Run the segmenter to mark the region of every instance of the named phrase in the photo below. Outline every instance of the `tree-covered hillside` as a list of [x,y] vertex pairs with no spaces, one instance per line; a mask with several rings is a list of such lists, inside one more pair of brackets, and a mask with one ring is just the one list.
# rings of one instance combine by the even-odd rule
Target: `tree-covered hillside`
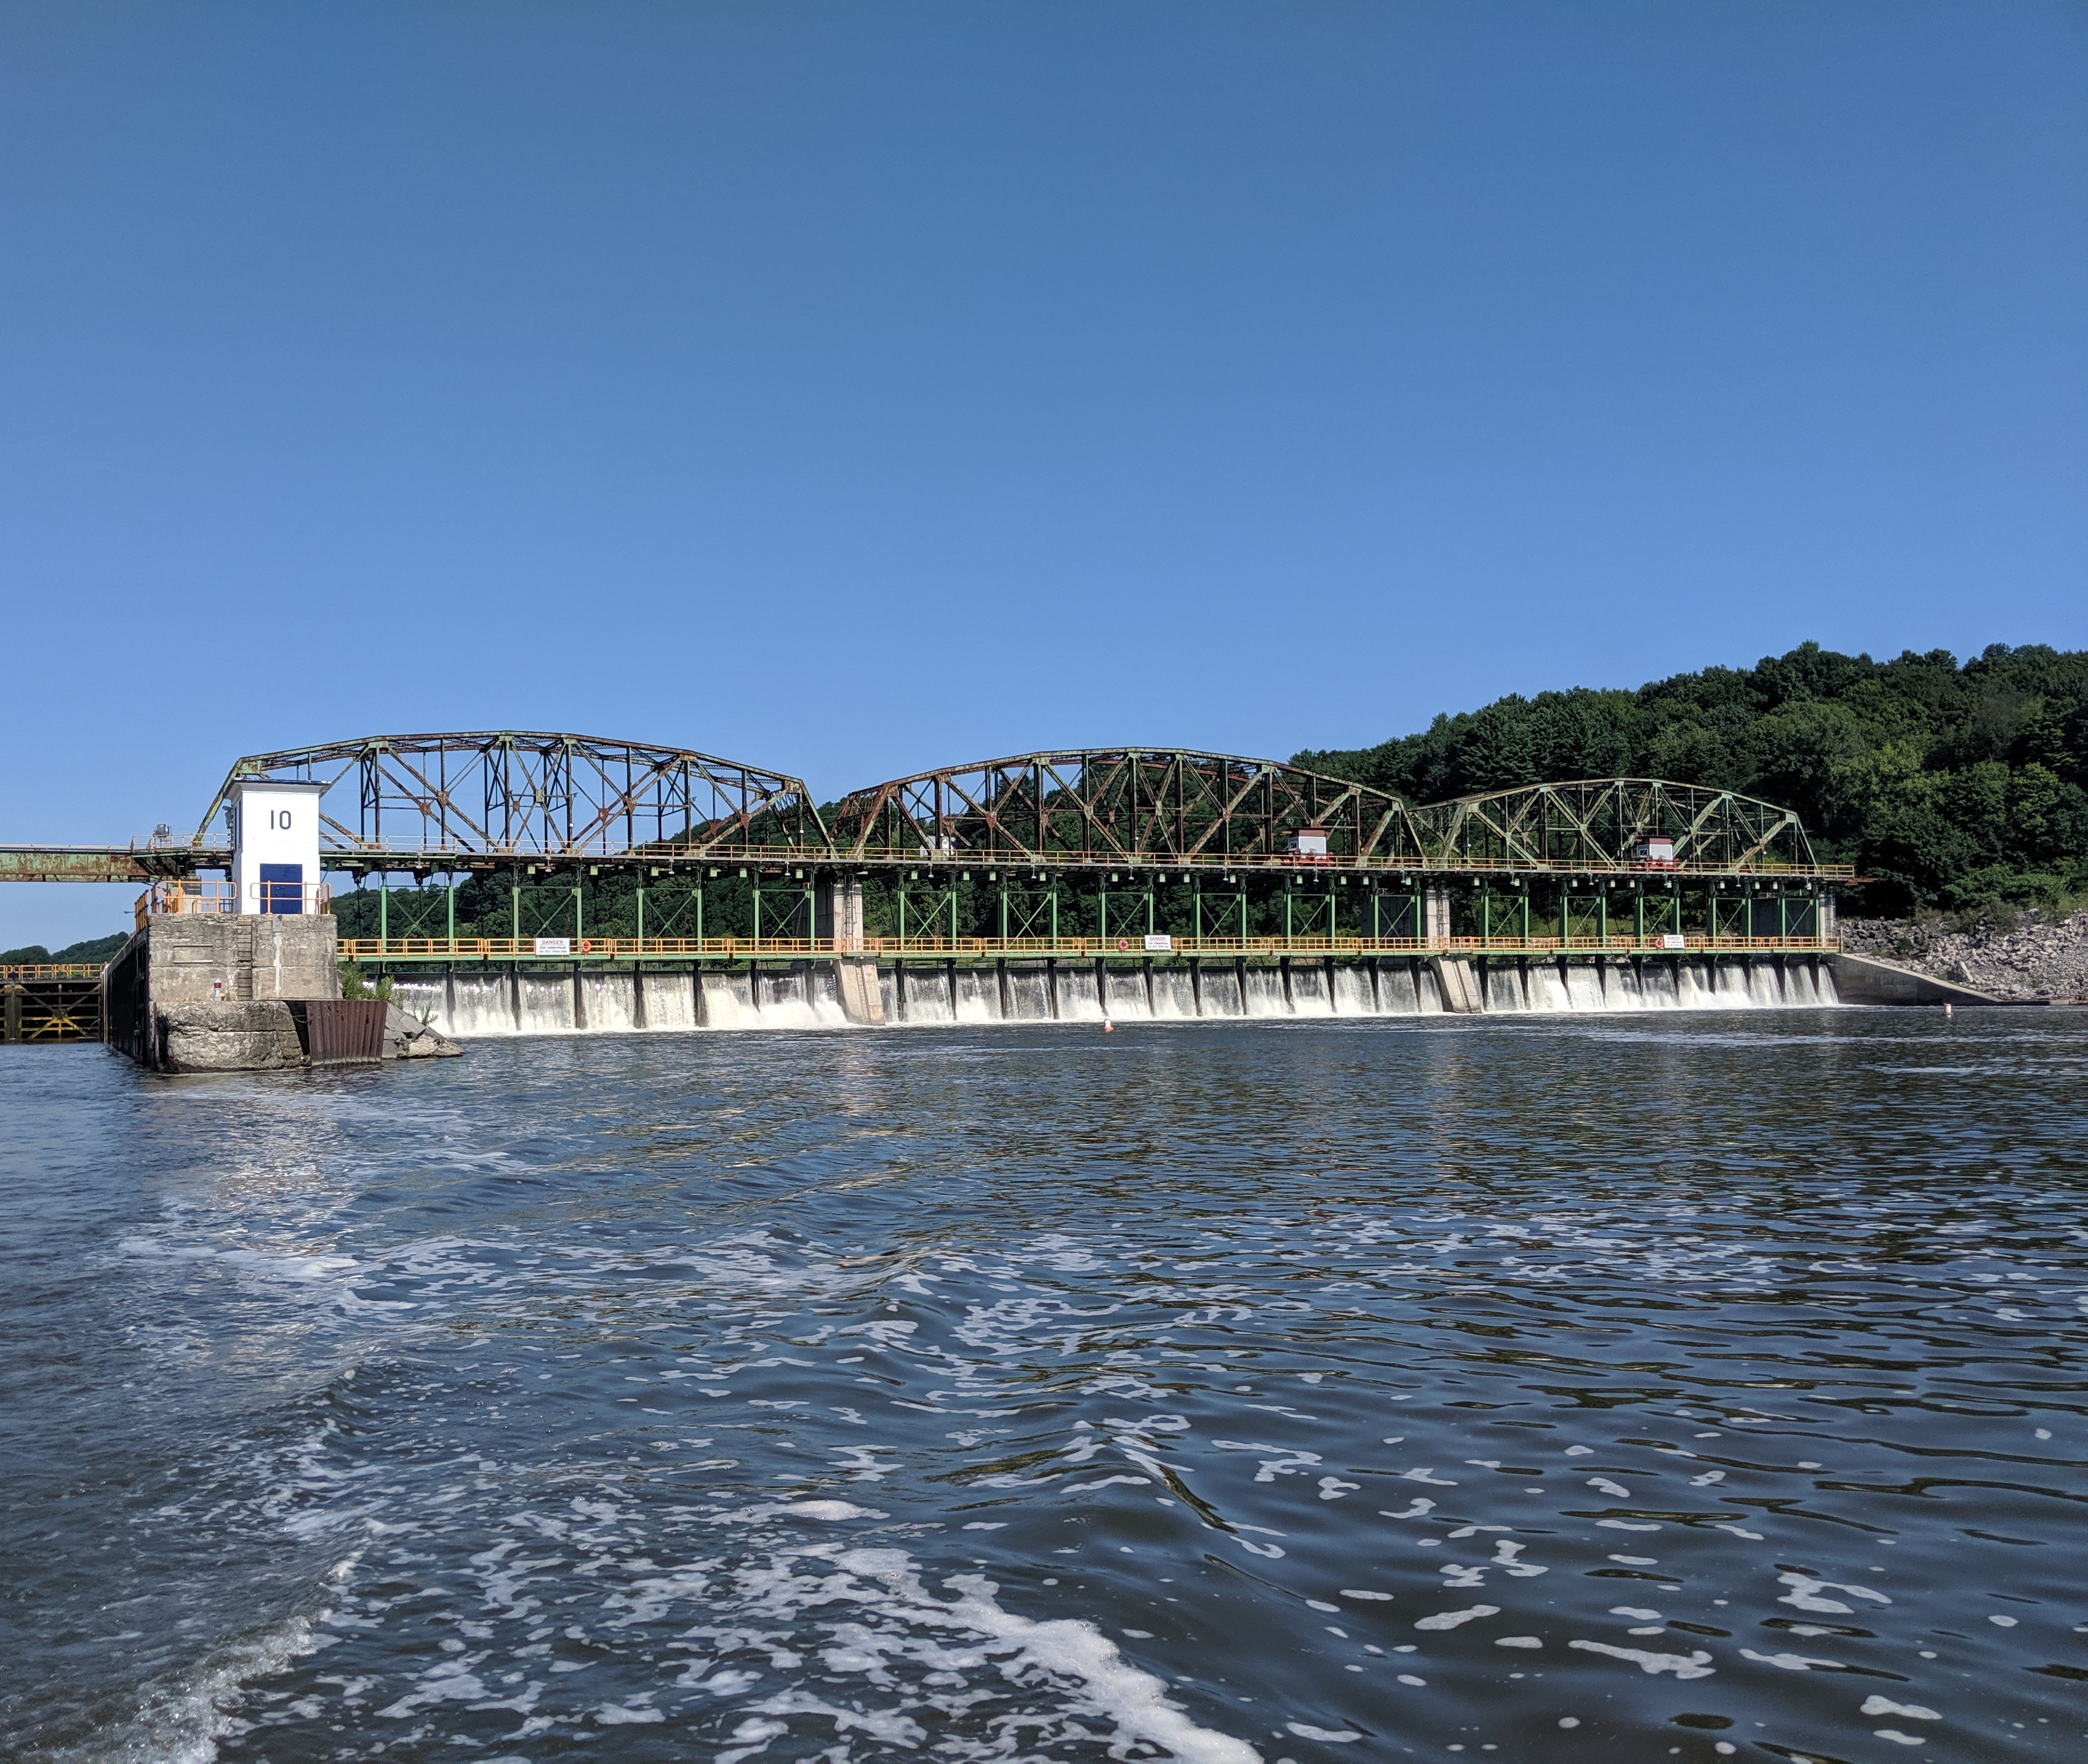
[[1962,912],[2059,903],[2088,893],[2088,652],[1994,645],[1963,665],[1941,650],[1879,662],[1807,645],[1747,669],[1706,668],[1627,690],[1581,689],[1504,697],[1475,711],[1438,716],[1428,729],[1363,750],[1299,753],[1294,762],[1393,790],[1419,803],[1540,781],[1628,775],[1717,784],[1798,809],[1823,860],[1854,862],[1872,881],[1849,905],[1880,916],[1936,908]]

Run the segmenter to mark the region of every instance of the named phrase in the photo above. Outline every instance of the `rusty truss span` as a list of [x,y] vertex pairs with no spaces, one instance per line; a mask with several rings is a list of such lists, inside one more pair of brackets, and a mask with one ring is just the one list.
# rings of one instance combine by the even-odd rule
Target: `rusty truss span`
[[486,969],[552,962],[608,971],[667,963],[695,969],[853,958],[972,965],[1013,959],[1187,962],[1452,956],[1465,959],[1795,955],[1834,949],[1833,890],[1852,870],[1818,858],[1797,815],[1778,805],[1701,784],[1634,778],[1551,782],[1428,805],[1281,762],[1163,745],[1059,749],[936,768],[850,791],[823,806],[794,775],[693,750],[553,732],[485,731],[368,737],[240,758],[185,842],[165,830],[140,846],[0,849],[0,878],[147,882],[139,916],[240,910],[230,872],[232,797],[256,784],[297,788],[315,810],[323,884],[301,898],[337,916],[343,955],[373,965]]

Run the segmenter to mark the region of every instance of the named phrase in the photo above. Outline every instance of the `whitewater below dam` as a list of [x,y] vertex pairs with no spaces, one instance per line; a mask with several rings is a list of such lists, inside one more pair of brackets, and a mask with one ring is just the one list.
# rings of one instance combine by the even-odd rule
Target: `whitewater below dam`
[[[1111,1021],[1140,1022],[1425,1016],[1444,1010],[1436,976],[1426,961],[1380,959],[1372,965],[1299,959],[1283,966],[1206,962],[1194,972],[1185,965],[1097,967],[1088,961],[965,967],[931,961],[879,967],[885,1027]],[[398,979],[394,999],[447,1035],[464,1039],[511,1035],[848,1028],[832,963],[807,961],[753,970],[459,973]],[[1602,1013],[1815,1007],[1838,1002],[1830,969],[1814,957],[1719,961],[1490,963],[1479,977],[1486,1013]]]

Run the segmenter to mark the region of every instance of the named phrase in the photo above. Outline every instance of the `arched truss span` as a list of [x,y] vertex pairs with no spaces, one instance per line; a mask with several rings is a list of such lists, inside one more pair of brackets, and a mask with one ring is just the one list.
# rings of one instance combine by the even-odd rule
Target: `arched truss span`
[[1674,867],[1685,870],[1778,871],[1818,869],[1803,826],[1795,811],[1728,791],[1655,779],[1606,779],[1533,785],[1432,805],[1414,810],[1431,862],[1448,867],[1492,866],[1555,869],[1622,870],[1646,867],[1637,847],[1648,838],[1672,840]]
[[627,856],[646,852],[691,860],[825,847],[826,832],[802,782],[789,776],[695,751],[567,733],[500,731],[370,737],[242,758],[236,762],[205,815],[195,843],[203,844],[234,784],[250,778],[323,783],[321,846],[329,857],[426,856],[437,863],[540,857]]
[[1114,748],[1043,752],[939,769],[856,791],[829,811],[836,861],[959,861],[1014,865],[1202,865],[1284,860],[1292,836],[1304,828],[1325,829],[1329,857],[1353,864],[1419,862],[1423,851],[1408,805],[1397,797],[1352,783],[1264,760],[1177,749]]

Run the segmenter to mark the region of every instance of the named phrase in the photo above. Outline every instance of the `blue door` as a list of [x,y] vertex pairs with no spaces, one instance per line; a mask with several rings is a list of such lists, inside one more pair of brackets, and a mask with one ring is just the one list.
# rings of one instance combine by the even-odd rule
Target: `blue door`
[[301,865],[263,864],[260,867],[260,910],[264,913],[292,915],[302,912],[302,868]]

